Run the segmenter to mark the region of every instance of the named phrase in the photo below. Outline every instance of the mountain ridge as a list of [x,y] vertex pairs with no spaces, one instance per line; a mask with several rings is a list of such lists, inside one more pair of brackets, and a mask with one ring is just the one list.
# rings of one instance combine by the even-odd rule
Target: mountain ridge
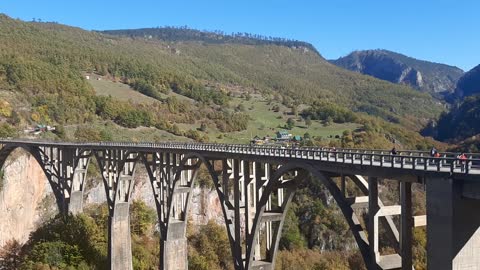
[[353,71],[395,83],[408,85],[416,89],[433,94],[445,93],[449,93],[453,92],[457,81],[463,75],[464,71],[457,67],[444,64],[421,60],[395,52],[383,49],[377,49],[373,50],[363,50],[355,51],[345,56],[334,60],[330,60],[330,62],[340,67]]
[[465,97],[477,94],[480,94],[480,64],[478,65],[467,72],[458,80],[456,89],[455,94],[460,97]]
[[170,27],[165,27],[148,28],[126,29],[107,30],[95,31],[97,32],[105,34],[135,38],[158,39],[173,42],[200,41],[212,44],[218,44],[235,43],[247,45],[274,45],[285,46],[290,48],[301,47],[310,50],[314,52],[323,58],[316,48],[311,44],[307,42],[298,40],[252,34],[244,32],[240,32],[228,34],[219,30],[213,31],[199,30],[186,27]]

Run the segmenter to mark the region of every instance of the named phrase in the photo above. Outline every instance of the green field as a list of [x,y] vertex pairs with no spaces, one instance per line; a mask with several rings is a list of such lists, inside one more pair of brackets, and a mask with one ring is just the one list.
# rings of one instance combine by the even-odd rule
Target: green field
[[[313,137],[328,139],[337,135],[341,135],[345,130],[353,130],[361,126],[353,123],[338,124],[334,123],[326,127],[321,121],[312,121],[311,127],[307,127],[305,123],[300,116],[291,115],[291,110],[277,102],[269,102],[260,95],[254,94],[248,102],[245,98],[233,97],[229,105],[232,109],[239,106],[243,107],[243,112],[249,115],[251,119],[246,130],[238,132],[223,133],[214,128],[208,128],[205,133],[208,137],[210,142],[235,143],[248,143],[255,136],[263,137],[268,135],[274,137],[277,131],[283,129],[288,118],[295,118],[295,127],[289,131],[292,135],[298,135],[302,136],[307,132]],[[124,101],[130,100],[136,103],[145,103],[160,102],[134,90],[127,85],[119,82],[113,82],[107,79],[97,80],[96,77],[92,77],[89,81],[94,88],[97,95],[109,95],[117,99]],[[146,128],[128,129],[113,125],[108,128],[113,128],[114,140],[120,140],[134,138],[147,141],[160,140],[178,140],[183,137],[176,136],[170,133],[152,128]],[[176,123],[183,130],[198,130],[200,127],[200,123],[190,124],[184,124]],[[174,96],[179,99],[193,101],[186,97],[170,92],[169,96]],[[277,113],[271,109],[275,105],[281,109]],[[306,107],[304,105],[299,105],[299,111]]]
[[94,88],[97,95],[107,96],[111,96],[123,101],[127,101],[130,100],[135,103],[148,103],[150,104],[157,101],[155,99],[144,95],[132,89],[128,85],[118,82],[113,82],[109,80],[101,79],[103,80],[98,80],[94,77],[90,76],[89,82]]
[[[129,85],[119,82],[114,82],[110,80],[101,77],[100,76],[101,80],[97,80],[98,76],[90,75],[90,79],[88,81],[93,87],[97,95],[104,96],[111,96],[123,101],[131,101],[135,103],[146,103],[150,104],[157,101],[156,99],[147,96],[133,89]],[[169,96],[173,96],[181,100],[189,101],[194,102],[190,98],[171,92],[167,95],[160,93],[162,98],[166,98]]]
[[[89,125],[84,125],[102,132],[102,131],[108,133],[113,141],[126,142],[126,141],[133,142],[149,142],[172,141],[192,141],[185,137],[177,136],[168,132],[151,127],[141,127],[133,129],[125,128],[118,125],[109,121],[98,120],[88,124]],[[78,125],[70,125],[65,127],[66,135],[71,138],[75,138],[74,134],[77,129]]]
[[[294,128],[289,131],[292,135],[298,135],[302,136],[307,132],[314,137],[319,137],[327,139],[331,136],[341,135],[346,130],[353,130],[359,128],[359,124],[352,123],[338,124],[335,123],[325,127],[320,121],[313,121],[310,127],[306,126],[304,121],[298,116],[289,115],[290,110],[278,103],[272,103],[269,105],[267,101],[260,96],[254,95],[251,100],[247,101],[241,98],[234,98],[230,104],[231,107],[235,107],[242,103],[245,109],[244,113],[247,113],[251,117],[247,130],[223,134],[217,130],[206,130],[210,141],[234,143],[247,143],[255,136],[263,137],[268,135],[273,137],[278,130],[284,129],[288,118],[294,118],[296,123]],[[181,124],[180,127],[184,129],[196,129],[200,127],[200,124],[192,125]],[[280,106],[280,111],[276,112],[270,109],[275,105]],[[218,136],[222,134],[220,139]]]

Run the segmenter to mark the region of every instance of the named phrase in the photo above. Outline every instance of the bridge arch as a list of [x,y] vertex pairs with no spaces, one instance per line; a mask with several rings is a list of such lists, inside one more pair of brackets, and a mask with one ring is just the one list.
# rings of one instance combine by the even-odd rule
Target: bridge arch
[[[171,191],[172,195],[179,189],[187,188],[180,185],[183,170],[191,169],[192,164],[187,163],[194,158],[198,161],[194,164],[197,169],[204,163],[214,183],[219,199],[222,204],[222,210],[230,242],[232,255],[236,269],[260,269],[260,267],[269,265],[267,269],[273,269],[283,226],[283,222],[294,194],[301,182],[309,175],[323,184],[334,198],[350,228],[366,264],[370,262],[371,257],[368,245],[365,241],[365,237],[359,229],[360,223],[349,204],[333,180],[313,165],[307,162],[291,162],[287,164],[278,164],[278,168],[268,177],[267,183],[262,192],[262,196],[257,199],[257,207],[252,224],[251,232],[246,234],[245,254],[241,254],[241,238],[237,240],[228,223],[233,222],[228,214],[228,210],[225,204],[225,195],[221,189],[221,180],[218,173],[215,169],[215,161],[221,160],[210,160],[197,153],[191,153],[183,156],[177,167]],[[177,226],[178,222],[172,222],[169,218],[166,225],[167,231],[162,239],[168,241],[174,234],[176,238],[185,238],[185,226],[193,187],[196,180],[196,173],[188,183],[188,192],[184,202],[184,208],[182,209],[183,223],[179,230],[168,226]],[[260,229],[264,220],[272,220],[273,215],[277,215],[276,219],[280,223],[270,233],[271,240],[269,244],[267,258],[261,258],[258,251]],[[279,204],[280,213],[267,212],[267,205],[273,193],[283,188],[286,192],[281,206]],[[163,253],[163,261],[170,261],[168,247],[164,242],[161,246]],[[288,181],[283,181],[284,175],[297,172],[294,178]],[[168,207],[168,216],[171,217],[173,198]],[[183,247],[186,251],[186,241]],[[186,254],[181,255],[186,259]],[[172,234],[170,228],[174,230]],[[168,269],[165,265],[163,269]]]
[[207,163],[202,156],[194,153],[183,155],[164,152],[149,152],[140,154],[137,161],[144,164],[150,180],[151,186],[155,201],[160,231],[160,248],[161,258],[160,269],[171,269],[168,267],[178,267],[174,269],[186,269],[188,265],[187,258],[187,250],[186,229],[188,210],[192,192],[199,168],[203,163]]
[[[311,175],[314,181],[320,181],[327,189],[332,196],[339,207],[356,241],[365,263],[368,266],[370,262],[370,253],[364,237],[358,227],[360,224],[349,204],[333,180],[313,165],[306,162],[296,162],[283,165],[272,175],[268,184],[259,202],[260,206],[255,216],[254,225],[252,229],[252,234],[247,245],[247,264],[245,269],[261,269],[256,266],[268,263],[268,269],[274,269],[275,261],[283,227],[283,222],[292,200],[294,194],[298,188],[300,181],[304,181],[307,175]],[[259,231],[261,224],[266,212],[266,205],[269,198],[277,189],[281,188],[285,185],[288,189],[287,196],[282,207],[281,219],[274,235],[270,249],[270,254],[267,254],[266,262],[260,262],[257,258],[259,257],[254,248],[256,243],[258,243]],[[291,185],[281,183],[280,178],[288,172],[302,172],[298,180],[293,179]]]
[[58,209],[60,213],[66,213],[66,207],[64,194],[59,181],[59,172],[54,163],[48,155],[38,147],[29,146],[25,145],[11,145],[5,144],[0,150],[0,169],[2,169],[9,156],[17,149],[22,149],[28,154],[34,157],[38,164],[42,169],[51,187],[54,194]]
[[[221,180],[218,173],[215,169],[215,161],[224,161],[222,160],[210,160],[197,153],[191,153],[183,156],[177,167],[175,176],[171,191],[173,197],[176,189],[183,189],[186,187],[179,185],[182,177],[181,172],[188,168],[193,164],[187,164],[189,160],[196,159],[195,167],[198,169],[204,163],[214,183],[219,199],[222,204],[222,209],[236,269],[256,269],[256,265],[260,265],[268,262],[273,269],[284,220],[288,208],[299,183],[309,174],[320,180],[328,189],[340,207],[355,237],[361,238],[355,230],[358,222],[351,221],[352,217],[352,212],[344,198],[340,194],[333,181],[309,164],[299,163],[280,164],[277,170],[267,178],[268,183],[263,189],[261,198],[257,198],[258,204],[250,233],[246,234],[246,260],[244,264],[241,251],[242,239],[236,239],[237,236],[231,230],[229,223],[233,223],[226,207],[224,190],[221,190]],[[271,195],[280,188],[285,189],[287,194],[282,205],[280,207],[282,210],[279,218],[280,224],[270,233],[271,237],[268,257],[266,262],[259,259],[259,254],[255,255],[256,247],[260,244],[259,237],[262,220],[266,216],[270,219],[272,213],[265,214],[267,205]],[[172,225],[177,226],[176,222],[171,223],[170,219],[166,221],[168,230],[163,239],[168,241],[172,235],[179,237],[185,238],[185,226],[193,187],[196,180],[196,174],[188,183],[188,192],[184,202],[186,206],[182,209],[183,219],[183,226],[181,226],[180,232],[176,229],[172,229],[176,232],[171,233]],[[299,173],[294,179],[284,182],[282,179],[285,175],[293,172]],[[162,245],[162,247],[167,254],[163,255],[164,261],[168,261],[168,246]],[[368,249],[362,246],[361,241],[359,246],[363,254],[368,255]],[[171,217],[172,205],[174,200],[172,198],[168,207],[169,212],[168,216]],[[271,224],[269,229],[272,230]]]
[[[250,233],[246,234],[246,260],[244,265],[239,265],[244,259],[236,257],[245,255],[239,253],[240,240],[236,240],[232,232],[229,232],[229,220],[228,211],[223,203],[222,211],[226,225],[236,269],[256,269],[261,266],[265,266],[269,263],[269,268],[273,269],[283,226],[283,222],[294,194],[297,189],[299,184],[309,175],[324,185],[332,196],[339,207],[355,239],[367,266],[371,261],[371,256],[368,244],[362,230],[359,230],[360,223],[349,203],[331,177],[323,173],[319,168],[307,162],[291,162],[287,164],[278,164],[278,168],[269,176],[267,185],[264,187],[261,198],[257,198],[258,204]],[[196,159],[195,167],[198,168],[204,163],[214,183],[220,201],[224,202],[225,198],[222,192],[219,176],[214,167],[215,160],[209,160],[197,153],[192,153],[183,156],[177,167],[171,193],[174,194],[176,189],[185,188],[179,185],[182,177],[181,172],[188,168],[191,168],[191,164],[187,164],[189,160]],[[256,247],[259,243],[260,228],[265,220],[270,220],[274,214],[278,214],[279,225],[271,233],[271,246],[267,248],[270,252],[265,259],[261,259]],[[287,190],[283,203],[280,207],[281,211],[280,213],[267,212],[267,207],[268,201],[273,193],[280,189]],[[191,191],[196,180],[196,174],[189,182],[189,191],[185,201],[185,207],[182,212],[185,224],[190,203]],[[178,231],[170,235],[170,228],[165,236],[168,242],[169,236],[173,235],[185,237],[185,232],[183,225],[180,235]],[[297,173],[294,179],[287,181],[283,181],[282,177],[293,172]],[[171,199],[169,207],[169,217],[172,210],[171,210],[173,199]],[[168,259],[164,253],[164,261]],[[162,246],[164,249],[169,247]],[[166,222],[170,223],[171,219]]]

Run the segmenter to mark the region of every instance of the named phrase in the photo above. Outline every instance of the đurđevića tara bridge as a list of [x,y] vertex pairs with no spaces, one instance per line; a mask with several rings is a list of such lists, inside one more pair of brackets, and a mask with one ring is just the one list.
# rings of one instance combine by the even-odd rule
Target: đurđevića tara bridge
[[[186,227],[189,203],[199,166],[205,166],[212,178],[221,204],[230,243],[235,269],[273,269],[286,211],[295,192],[305,181],[320,181],[330,192],[345,217],[368,269],[412,269],[412,229],[418,226],[427,226],[427,247],[428,269],[480,269],[480,173],[480,154],[468,154],[468,160],[458,160],[455,153],[442,153],[440,157],[431,157],[427,151],[399,151],[395,156],[386,150],[311,148],[291,148],[262,146],[166,142],[162,143],[121,143],[111,142],[89,143],[49,142],[20,140],[0,140],[0,169],[13,149],[22,148],[33,156],[41,166],[52,188],[61,214],[74,214],[82,212],[86,175],[90,160],[94,157],[102,174],[109,210],[109,260],[111,269],[132,269],[132,260],[129,209],[136,165],[142,163],[147,170],[155,199],[160,229],[161,269],[188,269]],[[379,182],[382,178],[399,182],[400,205],[384,205],[379,197]],[[425,184],[427,216],[412,216],[412,183]],[[383,226],[396,246],[396,254],[382,255],[379,248],[379,226]],[[361,192],[361,196],[349,196],[346,182],[351,182]],[[362,224],[358,209],[367,211],[367,225]],[[399,222],[394,222],[394,216],[399,216]]]

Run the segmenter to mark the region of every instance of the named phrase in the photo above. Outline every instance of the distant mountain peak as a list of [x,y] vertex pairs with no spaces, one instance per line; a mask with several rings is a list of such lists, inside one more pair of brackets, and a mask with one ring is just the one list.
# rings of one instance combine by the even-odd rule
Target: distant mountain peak
[[395,83],[408,85],[421,91],[432,93],[450,93],[454,91],[456,83],[463,74],[463,70],[453,66],[420,60],[395,52],[383,49],[375,49],[371,50],[360,50],[354,51],[346,56],[330,62],[338,66],[357,72]]
[[473,95],[480,94],[480,65],[478,65],[463,75],[458,81],[456,89],[456,95],[462,97],[470,96]]

